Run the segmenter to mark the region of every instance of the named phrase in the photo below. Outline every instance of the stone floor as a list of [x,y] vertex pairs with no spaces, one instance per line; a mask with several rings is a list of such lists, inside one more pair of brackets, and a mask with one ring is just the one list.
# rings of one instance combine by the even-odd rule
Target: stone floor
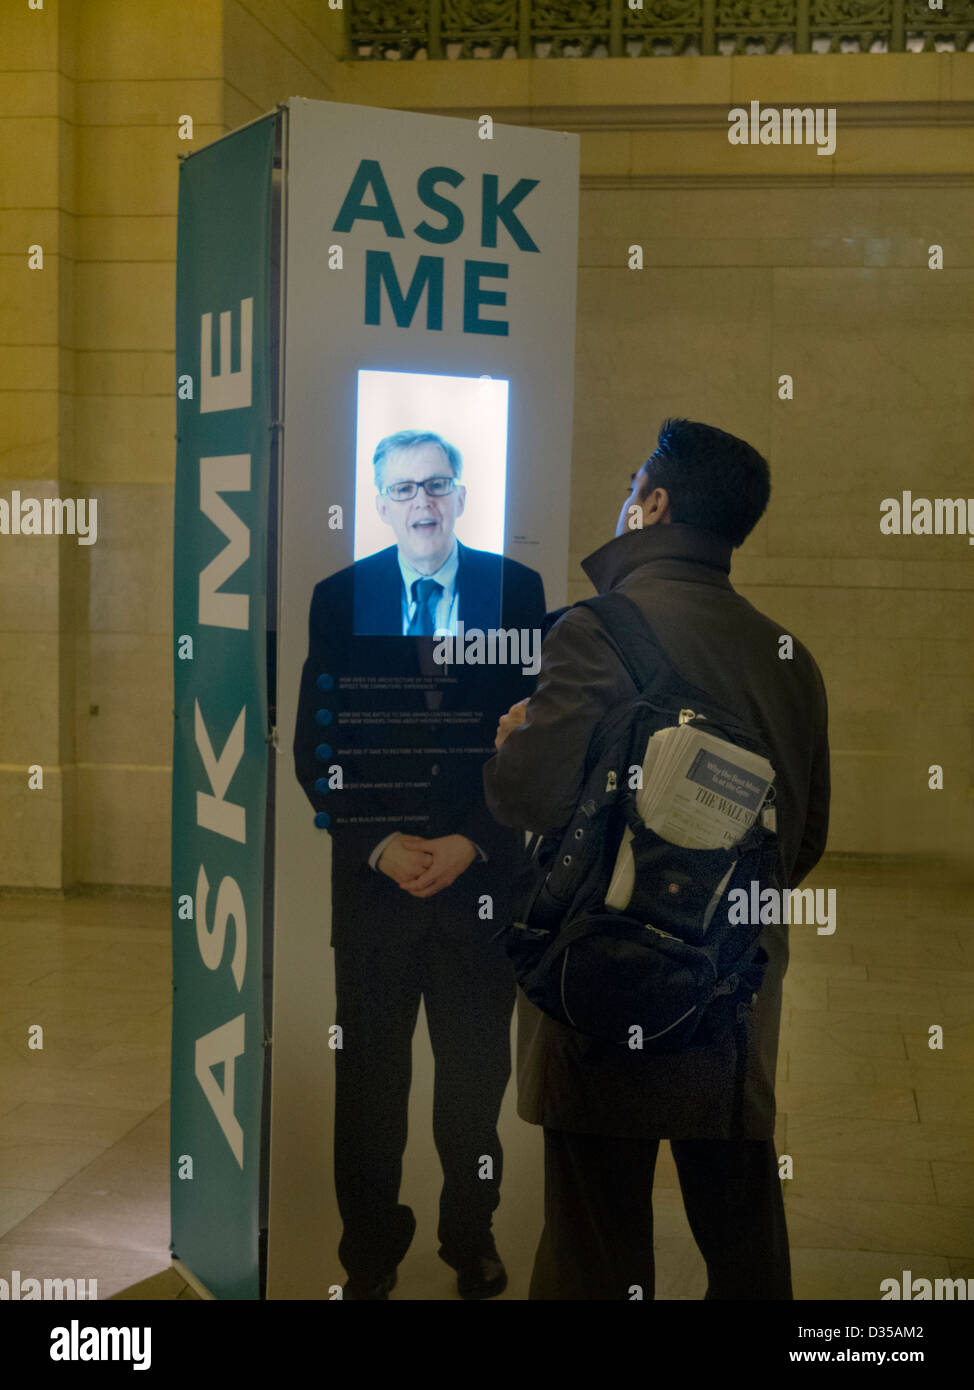
[[[784,1183],[797,1299],[877,1300],[881,1280],[911,1269],[915,1278],[974,1277],[974,885],[937,866],[884,865],[829,859],[809,883],[838,889],[837,931],[820,937],[812,927],[793,927],[780,1056],[778,1151],[792,1157],[795,1175]],[[170,1263],[168,1253],[169,911],[163,898],[82,897],[65,900],[6,894],[0,904],[0,1277],[97,1278],[99,1298],[196,1298]],[[525,1298],[541,1199],[538,1132],[516,1120],[510,1086],[504,1107],[505,1197],[495,1222],[499,1247],[512,1275],[506,1298]],[[658,1299],[700,1299],[705,1287],[703,1267],[688,1230],[671,1158],[664,1145],[656,1181]],[[435,1257],[435,1241],[416,1235],[393,1298],[456,1298],[451,1272]],[[428,1126],[412,1126],[406,1171],[421,1230],[434,1229],[439,1172]],[[28,1028],[43,1025],[43,1050],[28,1047]],[[943,1026],[943,1050],[928,1048],[928,1029]],[[424,1086],[425,1065],[415,1071],[414,1088]],[[416,1056],[429,1056],[421,1038]]]

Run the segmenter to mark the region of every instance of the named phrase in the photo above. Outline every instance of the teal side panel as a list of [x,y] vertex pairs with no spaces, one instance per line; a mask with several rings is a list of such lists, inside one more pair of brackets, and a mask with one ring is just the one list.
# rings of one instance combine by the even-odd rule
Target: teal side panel
[[[271,115],[187,159],[180,167],[177,285],[178,448],[175,499],[174,612],[174,722],[172,799],[173,1009],[171,1179],[172,1252],[220,1299],[258,1299],[258,1225],[263,1057],[262,932],[268,755],[266,612],[268,483],[270,463],[270,237],[276,116]],[[208,331],[209,362],[201,360]]]

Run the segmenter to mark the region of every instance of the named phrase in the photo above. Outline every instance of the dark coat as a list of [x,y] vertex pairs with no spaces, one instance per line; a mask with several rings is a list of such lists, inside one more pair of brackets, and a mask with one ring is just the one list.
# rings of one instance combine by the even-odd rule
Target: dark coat
[[[333,864],[350,875],[372,875],[367,856],[379,841],[396,829],[429,838],[460,833],[479,845],[494,865],[509,872],[521,848],[521,837],[489,816],[484,799],[481,768],[491,754],[499,716],[532,691],[536,677],[522,674],[521,666],[437,666],[432,663],[433,638],[376,635],[400,630],[402,579],[394,546],[329,576],[315,587],[310,608],[308,655],[302,673],[293,750],[297,777],[315,811],[327,811],[337,849]],[[460,544],[457,576],[458,616],[466,628],[540,628],[545,615],[541,575],[518,562]],[[320,793],[314,785],[334,762],[342,767],[344,788]],[[333,723],[319,726],[315,714],[324,708],[332,713]],[[423,687],[435,681],[440,698],[431,701]],[[323,692],[316,683],[321,675],[331,676],[333,685]],[[324,744],[333,750],[322,759],[315,751]]]
[[[815,660],[796,639],[792,660],[779,658],[779,637],[786,631],[736,593],[729,580],[730,548],[708,533],[683,525],[658,524],[614,539],[582,563],[599,593],[617,588],[636,602],[684,677],[765,735],[775,768],[778,829],[787,886],[795,888],[821,857],[826,843],[830,786],[826,694]],[[649,1058],[587,1038],[537,1011],[519,991],[518,1070],[520,1116],[549,1128],[611,1136],[686,1139],[765,1139],[773,1136],[775,1074],[783,978],[788,960],[787,926],[767,926],[760,937],[770,961],[744,1041],[734,1036],[704,1051]],[[632,698],[635,687],[590,612],[570,609],[553,625],[543,644],[541,671],[524,726],[514,731],[483,772],[488,806],[501,823],[543,833],[564,827],[573,815],[582,788],[586,750],[596,727],[613,705]]]

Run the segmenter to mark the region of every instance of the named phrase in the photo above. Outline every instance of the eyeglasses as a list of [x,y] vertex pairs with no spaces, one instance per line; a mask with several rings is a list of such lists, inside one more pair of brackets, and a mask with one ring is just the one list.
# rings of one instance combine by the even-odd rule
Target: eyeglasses
[[383,488],[380,493],[396,501],[404,501],[413,499],[416,495],[421,485],[429,497],[443,497],[448,495],[455,489],[456,481],[455,477],[437,476],[423,480],[421,484],[414,481],[402,481]]

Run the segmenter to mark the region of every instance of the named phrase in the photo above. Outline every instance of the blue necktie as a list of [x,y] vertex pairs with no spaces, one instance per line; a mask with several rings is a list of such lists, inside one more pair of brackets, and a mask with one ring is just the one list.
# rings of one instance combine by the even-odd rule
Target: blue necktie
[[443,592],[443,585],[432,579],[426,578],[413,582],[412,589],[416,607],[415,613],[408,626],[407,635],[420,636],[432,636],[435,628],[434,617],[439,594]]

